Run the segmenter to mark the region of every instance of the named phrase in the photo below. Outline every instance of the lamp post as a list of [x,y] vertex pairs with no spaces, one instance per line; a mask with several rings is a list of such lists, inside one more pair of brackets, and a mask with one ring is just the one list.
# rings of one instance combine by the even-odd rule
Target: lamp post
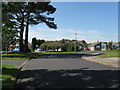
[[77,40],[77,33],[75,33],[75,40]]
[[76,45],[77,37],[77,33],[75,33],[75,37],[74,48],[74,52],[76,52]]

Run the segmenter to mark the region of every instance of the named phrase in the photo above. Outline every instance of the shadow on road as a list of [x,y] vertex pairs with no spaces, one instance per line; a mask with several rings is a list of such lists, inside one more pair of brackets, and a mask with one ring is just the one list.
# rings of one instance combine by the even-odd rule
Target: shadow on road
[[21,76],[19,76],[19,79],[23,79],[23,82],[19,83],[16,89],[21,88],[23,89],[21,90],[31,90],[29,89],[35,90],[37,88],[114,88],[118,87],[118,83],[119,77],[118,79],[119,74],[118,76],[118,71],[116,70],[87,70],[87,68],[82,68],[84,69],[72,70],[55,70],[49,71],[46,69],[30,70],[21,71]]
[[50,54],[44,54],[43,56],[39,56],[36,58],[79,58],[83,55],[85,54],[73,53],[52,53]]
[[95,52],[84,52],[82,53],[50,53],[42,55],[43,56],[39,56],[36,58],[79,58],[83,56],[89,57],[90,56],[95,56],[103,54],[102,52],[97,52],[97,54],[92,54]]

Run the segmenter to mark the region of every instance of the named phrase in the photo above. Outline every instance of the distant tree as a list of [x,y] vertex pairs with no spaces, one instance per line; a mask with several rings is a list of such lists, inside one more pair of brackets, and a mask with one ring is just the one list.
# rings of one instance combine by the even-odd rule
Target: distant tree
[[67,41],[63,43],[62,46],[61,46],[63,51],[74,51],[75,48],[75,46],[77,51],[79,49],[79,45],[75,43],[73,42],[75,41]]
[[108,50],[112,50],[113,49],[112,44],[114,42],[110,41],[112,42],[109,42],[107,46],[108,48]]
[[32,51],[34,51],[36,47],[36,38],[33,38],[32,41]]
[[56,41],[52,43],[53,45],[52,49],[53,47],[53,49],[57,49],[58,52],[58,49],[62,47],[62,44],[60,42]]
[[57,52],[59,48],[61,48],[63,52],[64,51],[74,51],[74,50],[76,46],[76,51],[80,50],[79,49],[79,44],[73,43],[75,42],[68,40],[63,40],[65,39],[58,41],[47,41],[42,44],[41,44],[40,48],[43,50],[47,50],[46,51],[50,50],[54,51],[57,50]]
[[46,51],[51,50],[55,51],[56,48],[58,52],[58,49],[62,47],[62,44],[60,42],[56,41],[48,41],[42,44],[41,45],[40,47],[44,50],[48,50]]
[[76,48],[76,52],[79,48],[78,46],[80,46],[74,42],[69,42],[68,44],[67,51],[74,51]]
[[18,30],[15,30],[12,28],[6,26],[2,26],[2,49],[5,50],[6,50],[6,55],[8,50],[8,49],[10,45],[17,42],[17,36],[18,38],[17,31]]
[[78,41],[76,40],[72,39],[74,40],[70,40],[73,41]]
[[36,45],[40,46],[42,44],[46,41],[44,40],[37,39],[36,41]]
[[63,51],[67,51],[68,50],[69,42],[64,42],[62,45],[62,49]]
[[40,48],[45,51],[49,51],[47,50],[50,49],[50,45],[49,42],[44,42],[44,43],[40,45]]
[[61,39],[63,40],[60,41],[62,44],[65,43],[65,39]]

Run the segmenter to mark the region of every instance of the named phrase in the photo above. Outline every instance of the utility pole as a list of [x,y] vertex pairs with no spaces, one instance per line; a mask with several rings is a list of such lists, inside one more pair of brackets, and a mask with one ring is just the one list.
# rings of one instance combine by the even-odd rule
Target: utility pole
[[75,33],[75,37],[74,48],[74,52],[76,52],[76,45],[77,37],[77,33]]

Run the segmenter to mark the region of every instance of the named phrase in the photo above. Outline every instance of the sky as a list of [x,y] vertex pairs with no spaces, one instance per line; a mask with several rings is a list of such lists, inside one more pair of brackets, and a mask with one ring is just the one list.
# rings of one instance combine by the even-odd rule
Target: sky
[[55,13],[49,16],[55,18],[55,21],[54,21],[57,25],[58,28],[56,29],[51,29],[43,23],[37,25],[31,26],[30,25],[29,38],[29,42],[31,42],[33,37],[36,37],[37,39],[52,40],[71,39],[75,39],[75,34],[77,33],[76,37],[78,41],[79,40],[84,40],[89,43],[99,41],[117,41],[118,39],[118,3],[116,2],[53,2],[50,4],[57,8]]

